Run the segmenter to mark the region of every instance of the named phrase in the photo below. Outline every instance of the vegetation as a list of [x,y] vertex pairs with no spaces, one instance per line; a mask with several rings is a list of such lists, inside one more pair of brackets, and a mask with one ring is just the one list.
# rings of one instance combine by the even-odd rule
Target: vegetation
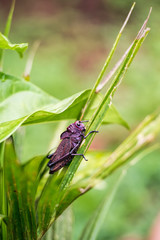
[[[57,239],[61,239],[64,235],[66,240],[71,238],[72,228],[68,226],[68,222],[72,227],[72,214],[69,206],[78,198],[86,193],[94,187],[103,185],[105,179],[111,175],[110,184],[110,191],[107,193],[102,202],[93,215],[90,221],[83,230],[82,235],[79,232],[80,239],[95,239],[97,236],[105,215],[107,214],[113,198],[123,177],[130,166],[135,164],[147,154],[158,148],[158,144],[147,145],[156,138],[160,130],[160,117],[159,112],[153,113],[145,118],[135,130],[114,150],[110,153],[105,151],[92,151],[87,153],[90,160],[88,163],[81,162],[81,156],[76,156],[69,166],[50,176],[48,172],[46,155],[36,156],[24,162],[22,157],[23,139],[25,139],[25,132],[23,131],[28,125],[58,121],[57,128],[57,133],[66,127],[71,120],[80,119],[90,119],[87,127],[87,131],[96,130],[100,128],[102,124],[117,123],[128,128],[128,124],[123,119],[118,112],[112,102],[115,93],[143,42],[149,33],[150,29],[146,27],[150,13],[130,46],[108,74],[106,78],[103,77],[116,49],[130,15],[134,7],[134,3],[117,37],[94,86],[91,90],[86,89],[67,98],[60,100],[50,95],[29,81],[31,68],[27,68],[23,78],[16,77],[3,72],[0,73],[1,95],[0,138],[1,142],[0,155],[0,164],[1,168],[0,175],[1,210],[0,221],[1,225],[0,232],[2,239]],[[0,34],[1,62],[1,69],[3,69],[3,58],[5,49],[17,51],[21,57],[28,46],[26,43],[16,44],[11,44],[8,39],[14,6],[14,1],[9,14],[4,34]],[[82,145],[78,152],[85,153],[94,137],[90,135]],[[59,135],[55,133],[54,146],[58,144]],[[30,54],[28,61],[31,67],[33,58]],[[109,80],[113,80],[105,91],[104,89]],[[112,174],[118,169],[117,174]],[[103,87],[104,93],[100,93]]]

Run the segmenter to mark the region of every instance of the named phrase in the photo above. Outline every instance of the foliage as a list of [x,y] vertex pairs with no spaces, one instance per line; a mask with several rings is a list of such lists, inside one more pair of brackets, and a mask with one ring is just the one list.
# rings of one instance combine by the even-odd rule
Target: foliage
[[[14,146],[14,142],[11,135],[22,125],[34,124],[73,119],[89,119],[86,132],[99,129],[102,123],[118,123],[128,128],[128,124],[123,119],[115,108],[112,103],[112,99],[118,87],[125,75],[131,63],[150,30],[146,26],[150,13],[148,16],[130,47],[112,70],[113,79],[105,94],[100,94],[101,87],[100,83],[115,51],[125,26],[134,7],[134,3],[117,37],[109,55],[92,90],[85,90],[71,96],[63,100],[59,100],[48,94],[30,82],[24,79],[15,77],[2,72],[0,74],[0,83],[1,89],[0,102],[1,100],[0,110],[1,114],[0,119],[0,140],[1,144],[0,153],[0,192],[2,197],[0,201],[1,210],[0,221],[0,235],[2,239],[51,239],[57,239],[56,231],[59,238],[66,235],[66,239],[70,239],[71,231],[64,227],[66,223],[71,217],[71,212],[64,212],[72,203],[76,199],[100,183],[119,167],[130,161],[132,164],[143,157],[147,152],[160,146],[155,146],[146,150],[144,147],[156,137],[160,130],[160,117],[159,113],[152,114],[145,119],[130,136],[111,153],[98,153],[94,152],[90,153],[91,161],[81,168],[78,168],[82,160],[80,156],[76,156],[69,166],[65,167],[60,171],[49,176],[46,166],[47,161],[46,156],[37,156],[22,164],[18,158]],[[108,209],[112,201],[112,197],[116,191],[119,180],[117,180],[109,199],[107,197],[93,216],[90,231],[83,231],[82,239],[95,239],[99,226],[94,232],[94,225],[99,225],[103,216],[96,213],[102,213],[104,209]],[[6,36],[0,33],[0,47],[2,50],[7,49],[15,50],[22,56],[28,45],[26,44],[10,44],[8,37],[14,5],[14,2],[11,8],[5,33]],[[80,152],[86,152],[94,136],[89,135],[78,151]],[[63,227],[63,233],[59,227],[60,222]],[[1,63],[3,55],[1,53]]]

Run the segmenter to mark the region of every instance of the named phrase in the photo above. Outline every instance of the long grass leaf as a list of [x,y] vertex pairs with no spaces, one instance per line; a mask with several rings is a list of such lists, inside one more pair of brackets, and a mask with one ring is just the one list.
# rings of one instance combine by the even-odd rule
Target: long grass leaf
[[124,29],[130,17],[135,5],[135,2],[134,2],[124,22],[118,34],[114,43],[108,56],[100,73],[92,90],[85,106],[84,105],[84,109],[82,111],[81,119],[87,114],[88,110],[90,107],[91,103],[92,103],[95,96],[96,90],[97,87],[102,79],[105,72],[110,62],[115,51],[119,41],[122,35]]
[[[13,14],[15,5],[15,0],[12,0],[11,8],[10,9],[7,20],[4,32],[4,34],[7,38],[9,35],[9,34],[11,26]],[[3,58],[4,50],[2,49],[0,49],[0,70],[2,70],[3,66]]]
[[13,145],[10,139],[6,141],[5,150],[5,160],[4,165],[5,173],[5,177],[9,207],[10,211],[9,212],[8,219],[7,232],[10,240],[15,239],[19,240],[23,239],[31,239],[36,240],[36,222],[34,210],[34,203],[32,198],[28,189],[28,180],[26,175],[23,169],[17,159]]
[[108,191],[106,195],[99,206],[91,217],[84,230],[81,235],[80,240],[95,240],[100,229],[107,215],[112,203],[119,186],[122,180],[126,174],[126,171],[122,171],[122,172],[116,181],[116,183],[111,185],[113,186],[108,194]]
[[[1,195],[0,200],[0,213],[5,216],[7,216],[7,206],[8,204],[6,196],[5,180],[4,175],[4,154],[5,144],[4,142],[0,144],[0,197]],[[1,228],[0,235],[2,238],[2,239],[6,239],[7,237],[7,230],[6,226],[2,220],[0,223],[1,226],[0,227]]]

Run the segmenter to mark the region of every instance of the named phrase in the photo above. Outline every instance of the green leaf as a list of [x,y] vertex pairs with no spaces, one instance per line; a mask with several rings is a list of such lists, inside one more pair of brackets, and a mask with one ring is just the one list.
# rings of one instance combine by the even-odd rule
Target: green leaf
[[31,196],[30,192],[28,188],[28,180],[26,175],[23,169],[17,160],[16,156],[11,139],[6,142],[5,151],[5,160],[4,165],[5,173],[5,177],[7,192],[9,206],[9,210],[7,230],[9,239],[18,239],[16,240],[25,239],[37,239],[36,232],[36,222],[34,206],[34,202]]
[[59,101],[55,98],[54,98],[30,82],[28,82],[21,78],[17,78],[13,76],[5,74],[1,72],[0,73],[0,90],[1,88],[0,97],[0,122],[6,122],[22,118],[28,116],[32,114],[40,109],[42,110],[44,106],[47,106],[51,104],[55,104]]
[[28,44],[26,43],[17,44],[13,44],[6,38],[8,37],[5,37],[1,32],[0,35],[0,49],[6,49],[15,50],[20,56],[21,58],[23,55],[24,51],[28,48]]
[[[60,120],[77,119],[89,95],[90,90],[85,90],[81,92],[75,94],[70,97],[60,101],[57,99],[51,96],[30,82],[28,82],[23,79],[17,78],[13,76],[0,73],[0,86],[1,90],[0,95],[0,131],[1,133],[0,138],[0,142],[8,137],[15,132],[18,127],[22,125],[54,121]],[[120,116],[113,106],[105,117],[105,123],[117,123],[126,126],[125,122]],[[94,111],[97,106],[97,102],[95,106],[90,112]],[[98,102],[101,98],[100,96]]]
[[[40,181],[42,177],[45,173],[45,169],[47,165],[48,159],[46,159],[46,156],[37,156],[32,159],[28,161],[23,166],[24,171],[27,176],[28,182],[28,190],[29,190],[33,200],[34,199],[36,198],[36,192],[38,194],[37,195],[41,193],[42,189],[42,187],[40,183]],[[41,189],[37,192],[37,188],[39,187]]]

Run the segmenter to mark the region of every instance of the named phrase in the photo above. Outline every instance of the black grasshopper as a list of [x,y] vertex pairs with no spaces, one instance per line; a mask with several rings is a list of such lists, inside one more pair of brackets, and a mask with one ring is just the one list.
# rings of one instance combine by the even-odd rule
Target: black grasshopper
[[77,154],[77,152],[83,139],[84,139],[90,134],[96,132],[96,133],[99,131],[90,131],[85,137],[84,133],[86,129],[83,123],[88,121],[76,121],[68,126],[66,131],[61,134],[60,139],[62,139],[62,140],[54,153],[47,156],[50,160],[47,165],[50,169],[50,172],[48,173],[52,174],[66,165],[73,159],[75,155],[80,155],[86,160],[87,160],[83,154]]

